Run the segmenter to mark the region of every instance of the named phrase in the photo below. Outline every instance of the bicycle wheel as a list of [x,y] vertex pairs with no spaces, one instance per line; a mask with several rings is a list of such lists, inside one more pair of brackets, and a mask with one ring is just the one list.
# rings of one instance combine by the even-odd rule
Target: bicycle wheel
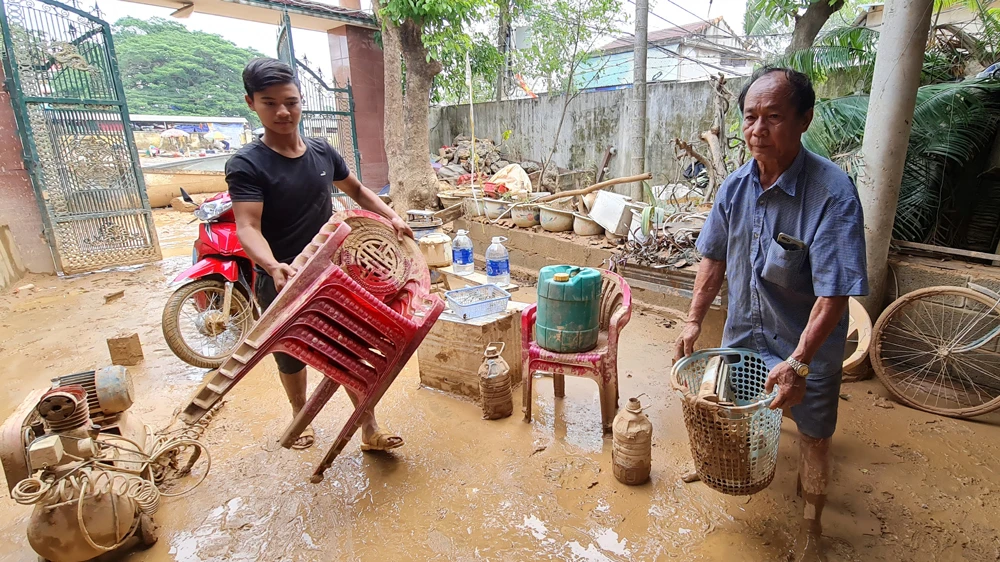
[[899,401],[917,409],[952,417],[973,417],[1000,408],[1000,305],[994,300],[972,289],[942,286],[922,289],[909,293],[892,303],[880,316],[873,330],[872,365],[879,379]]

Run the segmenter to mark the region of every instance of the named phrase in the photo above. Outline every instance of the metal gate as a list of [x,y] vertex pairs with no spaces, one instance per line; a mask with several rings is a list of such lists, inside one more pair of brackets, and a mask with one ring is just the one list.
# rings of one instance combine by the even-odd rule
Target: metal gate
[[0,0],[3,65],[23,147],[23,157],[41,208],[46,235],[60,272],[74,273],[159,260],[161,256],[121,84],[109,24],[81,10],[52,0]]
[[277,51],[279,59],[293,68],[300,82],[302,97],[302,116],[300,127],[302,134],[306,136],[326,138],[342,156],[355,176],[362,180],[360,165],[361,157],[357,147],[357,140],[353,94],[349,83],[344,87],[338,87],[335,81],[332,87],[322,78],[322,72],[312,69],[304,62],[295,56],[288,13],[284,12],[279,29]]

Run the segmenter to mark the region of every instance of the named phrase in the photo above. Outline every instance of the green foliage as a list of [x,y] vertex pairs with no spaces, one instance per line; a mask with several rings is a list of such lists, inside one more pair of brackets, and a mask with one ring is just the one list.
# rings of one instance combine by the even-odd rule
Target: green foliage
[[[922,242],[932,239],[937,233],[944,199],[965,188],[956,181],[957,172],[974,160],[993,140],[1000,122],[1000,80],[968,80],[919,87],[895,221],[893,236],[898,239]],[[813,123],[803,138],[803,143],[808,149],[832,159],[848,169],[857,162],[857,154],[861,147],[868,107],[868,96],[851,96],[818,102]]]
[[576,78],[581,66],[587,65],[596,77],[600,69],[590,68],[588,61],[598,55],[598,49],[607,36],[616,33],[619,23],[623,22],[623,6],[619,0],[550,0],[546,2],[536,2],[528,8],[526,16],[531,26],[531,39],[529,47],[518,53],[518,63],[525,77],[544,79],[549,94],[567,94],[575,92],[579,85]]
[[495,0],[388,0],[383,2],[378,12],[379,16],[398,25],[407,20],[413,21],[421,27],[423,45],[427,48],[429,58],[438,61],[442,66],[442,72],[435,77],[431,101],[435,103],[455,103],[468,100],[468,87],[466,83],[466,53],[470,55],[477,101],[488,99],[498,70],[502,65],[502,56],[486,35],[468,31],[473,27],[485,23],[490,15],[495,13]]
[[246,62],[263,54],[251,49],[243,49],[215,34],[189,30],[181,24],[163,18],[141,19],[127,17],[119,20],[112,26],[121,75],[130,111],[136,113],[245,117],[253,124],[259,123],[254,113],[246,106],[241,74]]
[[480,32],[469,36],[465,36],[458,41],[453,41],[446,44],[439,44],[432,56],[442,64],[442,71],[435,79],[435,87],[432,93],[432,103],[456,103],[467,102],[469,98],[466,67],[466,53],[468,53],[473,81],[474,101],[479,102],[495,99],[495,84],[504,65],[504,56],[490,38]]

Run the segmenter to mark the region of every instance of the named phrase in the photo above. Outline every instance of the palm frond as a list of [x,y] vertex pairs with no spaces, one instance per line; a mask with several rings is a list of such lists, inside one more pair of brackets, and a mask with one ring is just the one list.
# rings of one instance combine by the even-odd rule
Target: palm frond
[[838,155],[851,153],[861,146],[867,115],[868,95],[856,95],[821,101],[815,105],[813,122],[803,138],[803,144],[811,151],[834,160]]
[[[968,164],[993,141],[1000,121],[1000,80],[969,80],[964,82],[929,85],[919,88],[902,179],[893,235],[902,240],[923,242],[932,239],[939,228],[943,200],[956,188],[952,171]],[[857,95],[821,101],[815,106],[813,123],[803,138],[803,144],[810,150],[833,160],[846,169],[861,146],[868,112],[869,96]]]
[[789,67],[804,73],[817,83],[823,82],[836,73],[846,76],[857,82],[861,82],[865,85],[870,84],[874,66],[876,47],[879,35],[877,31],[864,27],[842,27],[830,30],[819,37],[811,48],[779,55],[768,61],[772,65]]

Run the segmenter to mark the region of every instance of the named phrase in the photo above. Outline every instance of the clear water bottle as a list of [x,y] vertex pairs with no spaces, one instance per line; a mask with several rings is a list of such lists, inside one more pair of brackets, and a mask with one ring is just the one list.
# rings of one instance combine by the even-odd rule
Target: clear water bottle
[[452,243],[452,265],[454,273],[463,276],[473,273],[474,269],[473,246],[471,239],[467,236],[468,231],[459,229]]
[[486,262],[486,266],[487,282],[502,287],[509,285],[510,281],[509,253],[502,243],[508,239],[499,236],[492,239],[492,244],[487,248],[485,256]]

